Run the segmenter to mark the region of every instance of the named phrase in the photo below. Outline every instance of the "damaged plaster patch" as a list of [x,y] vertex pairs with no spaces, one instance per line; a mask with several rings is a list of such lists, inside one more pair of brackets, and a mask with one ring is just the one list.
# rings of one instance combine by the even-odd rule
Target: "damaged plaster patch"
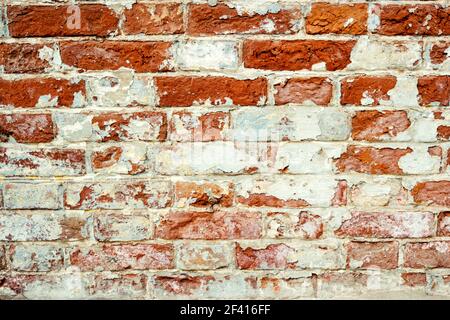
[[416,42],[407,42],[399,43],[375,40],[370,39],[366,36],[362,36],[358,40],[353,49],[351,54],[350,63],[347,68],[349,70],[376,70],[392,68],[393,69],[415,69],[422,58],[421,54],[422,51],[420,43]]
[[92,77],[88,79],[88,89],[92,103],[97,106],[119,106],[142,105],[155,105],[155,93],[149,77],[125,70],[121,70],[110,75],[106,75],[100,78],[96,78]]
[[231,1],[226,3],[228,7],[236,9],[239,15],[248,15],[252,16],[256,14],[259,15],[265,15],[269,13],[276,13],[280,12],[282,8],[280,3],[267,1],[263,2],[257,1]]
[[186,70],[211,69],[211,70],[232,69],[236,69],[238,66],[238,55],[236,42],[230,41],[221,41],[199,40],[193,40],[195,41],[178,42],[170,49],[174,57],[175,55],[175,64],[180,68]]
[[433,156],[429,154],[428,150],[428,146],[418,146],[411,152],[400,158],[398,164],[399,166],[405,174],[427,174],[438,173],[440,168],[440,157]]
[[[396,106],[418,106],[418,97],[419,93],[417,87],[417,78],[413,77],[398,77],[396,84],[394,88],[388,91],[389,98],[389,105]],[[381,105],[384,105],[385,100],[381,100]]]

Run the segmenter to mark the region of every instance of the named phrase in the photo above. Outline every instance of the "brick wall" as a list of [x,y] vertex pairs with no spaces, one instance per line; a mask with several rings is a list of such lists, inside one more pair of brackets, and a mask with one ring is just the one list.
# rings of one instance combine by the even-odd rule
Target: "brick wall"
[[143,299],[186,298],[247,298],[444,297],[450,297],[450,8],[447,1],[342,1],[329,3],[303,0],[247,1],[84,1],[75,5],[59,0],[5,0],[0,7],[0,298],[120,298]]

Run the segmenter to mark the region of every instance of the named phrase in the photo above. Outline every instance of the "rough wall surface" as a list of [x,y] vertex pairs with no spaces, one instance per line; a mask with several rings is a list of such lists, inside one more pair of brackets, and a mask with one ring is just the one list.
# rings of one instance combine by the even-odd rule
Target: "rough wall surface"
[[70,2],[45,0],[3,0],[0,9],[0,298],[163,299],[190,298],[404,298],[413,297],[450,298],[450,7],[447,1],[357,1],[321,2],[302,0],[262,1],[146,1],[118,0]]

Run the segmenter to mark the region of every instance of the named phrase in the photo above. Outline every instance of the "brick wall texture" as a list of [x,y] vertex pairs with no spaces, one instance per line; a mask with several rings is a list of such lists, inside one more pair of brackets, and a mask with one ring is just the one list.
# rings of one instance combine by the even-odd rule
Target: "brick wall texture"
[[321,2],[309,0],[163,1],[117,0],[69,2],[62,0],[3,0],[0,6],[0,298],[5,299],[79,298],[84,299],[195,299],[412,298],[450,298],[450,8],[448,0],[426,1],[339,1]]

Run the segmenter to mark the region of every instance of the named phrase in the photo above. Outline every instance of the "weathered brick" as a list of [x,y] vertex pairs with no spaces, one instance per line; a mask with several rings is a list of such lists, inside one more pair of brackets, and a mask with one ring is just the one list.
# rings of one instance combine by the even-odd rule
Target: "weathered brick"
[[118,213],[114,212],[102,212],[95,215],[94,220],[94,235],[97,240],[102,242],[111,241],[131,241],[146,240],[151,238],[153,234],[153,223],[150,217],[143,212],[137,211],[132,211],[131,213],[125,214],[125,212]]
[[224,244],[184,243],[178,247],[178,260],[177,265],[179,269],[186,270],[209,270],[230,267],[232,256],[230,248]]
[[170,58],[169,51],[170,43],[166,42],[121,41],[105,41],[101,42],[95,41],[65,42],[61,43],[61,58],[63,63],[84,70],[116,70],[120,68],[129,68],[139,72],[149,72],[166,71],[171,68],[166,61]]
[[158,275],[154,277],[152,282],[155,294],[158,299],[171,299],[175,298],[180,299],[189,299],[194,297],[206,299],[224,299],[255,298],[259,296],[259,290],[256,290],[257,282],[256,277],[249,275],[238,274],[212,275],[184,275]]
[[138,270],[161,269],[170,269],[174,267],[174,254],[172,245],[154,244],[138,244],[134,245],[128,244],[113,245],[105,244],[100,246],[78,247],[71,248],[69,253],[70,257],[70,265],[78,268],[83,271],[100,271],[104,270],[111,271],[118,271],[131,269]]
[[409,243],[405,244],[404,253],[404,267],[415,268],[449,268],[450,264],[450,243],[445,241],[435,241],[433,242],[427,242]]
[[272,238],[279,238],[312,239],[318,239],[323,235],[325,226],[324,220],[321,216],[314,214],[314,210],[312,211],[302,211],[298,213],[270,212],[267,215],[265,223],[266,236]]
[[155,81],[159,98],[159,106],[166,107],[185,107],[193,105],[259,105],[264,103],[267,96],[267,81],[263,78],[259,78],[252,80],[241,80],[225,77],[156,77]]
[[276,94],[275,95],[275,105],[292,104],[306,104],[310,103],[321,106],[329,105],[332,98],[333,90],[333,86],[330,80],[326,78],[316,77],[312,78],[291,78],[279,84],[275,85]]
[[115,173],[133,175],[144,173],[148,170],[150,165],[147,161],[146,152],[146,146],[141,143],[136,143],[134,144],[124,144],[120,146],[110,146],[95,148],[94,149],[90,156],[92,169],[95,173],[110,174]]
[[350,242],[347,247],[347,268],[356,269],[394,269],[398,267],[398,244],[395,242]]
[[155,172],[165,175],[189,175],[212,174],[236,174],[262,172],[267,172],[269,163],[268,156],[270,149],[270,145],[253,143],[252,144],[217,141],[205,143],[197,142],[166,145],[156,150],[149,149],[149,157],[155,165]]
[[32,183],[9,183],[5,184],[3,192],[4,196],[4,205],[5,209],[60,209],[62,206],[62,200],[59,191],[59,185],[52,183],[41,183],[30,184]]
[[411,121],[409,120],[407,112],[403,111],[384,111],[384,112],[373,110],[368,111],[358,111],[352,118],[352,140],[379,141],[391,139],[404,132],[411,126]]
[[335,162],[338,172],[354,172],[372,174],[392,174],[396,175],[409,174],[424,174],[439,173],[441,162],[441,154],[432,152],[433,149],[416,147],[415,150],[409,147],[403,148],[383,148],[356,146],[348,146],[347,151],[340,156]]
[[104,142],[109,141],[131,141],[135,140],[150,141],[164,141],[167,135],[167,121],[165,113],[153,112],[138,112],[136,113],[127,114],[119,113],[113,113],[97,115],[92,118],[92,123],[95,137],[99,137],[95,140]]
[[357,237],[378,238],[420,238],[431,237],[434,233],[434,215],[429,212],[399,212],[395,213],[381,212],[352,212],[351,216],[344,220],[335,233],[339,236]]
[[88,275],[80,273],[71,273],[62,275],[54,274],[19,274],[4,276],[0,277],[1,283],[0,287],[2,294],[5,293],[8,298],[34,299],[46,299],[50,300],[67,299],[85,299],[89,298],[89,290],[88,290],[90,279]]
[[350,62],[350,55],[355,42],[351,41],[304,40],[299,40],[285,41],[287,40],[273,41],[265,40],[263,41],[249,40],[244,42],[243,53],[244,66],[248,68],[271,70],[286,70],[290,71],[303,70],[323,70],[334,71],[344,69]]
[[89,237],[89,231],[87,217],[85,214],[38,211],[28,211],[15,213],[11,212],[3,212],[0,216],[0,240],[5,241],[27,241],[76,240],[82,240]]
[[389,5],[377,5],[377,9],[380,21],[380,25],[376,30],[377,33],[385,35],[433,35],[437,36],[442,35],[450,35],[450,24],[447,22],[450,15],[450,9],[439,5],[430,4],[408,5]]
[[338,205],[342,202],[337,201],[336,194],[340,194],[340,188],[343,188],[339,181],[328,177],[317,178],[299,177],[293,178],[273,177],[269,179],[264,179],[250,178],[242,179],[236,185],[236,198],[239,203],[252,207],[260,207],[264,206],[271,207],[282,207],[299,208],[311,206],[322,207],[327,207],[336,204]]
[[184,29],[183,24],[183,13],[181,4],[173,3],[150,4],[144,3],[134,3],[131,7],[124,10],[124,14],[125,18],[123,26],[123,31],[127,34],[145,34],[149,35],[158,34],[177,34],[182,33]]
[[155,238],[170,239],[203,239],[207,240],[222,239],[255,239],[261,237],[262,229],[261,213],[240,211],[232,212],[224,212],[216,211],[211,213],[207,212],[171,212],[161,218],[156,227],[155,234]]
[[353,4],[339,4],[317,3],[312,3],[311,11],[306,18],[306,32],[310,34],[325,34],[329,33],[361,35],[367,33],[368,5],[363,3]]
[[119,209],[134,208],[138,209],[151,208],[163,208],[171,205],[172,201],[172,188],[170,182],[155,180],[142,181],[114,180],[116,181],[105,182],[83,183],[69,183],[65,185],[64,198],[65,207],[71,209],[80,209],[84,210],[93,209]]
[[44,37],[67,36],[107,36],[116,30],[119,20],[113,10],[102,4],[83,4],[77,6],[79,13],[79,17],[77,17],[77,11],[70,6],[43,6],[39,5],[21,6],[16,5],[7,7],[9,32],[12,37]]
[[309,173],[324,174],[333,172],[333,158],[338,157],[345,151],[345,147],[340,145],[318,144],[307,144],[309,145],[286,142],[282,142],[270,146],[269,156],[270,162],[269,166],[275,170],[282,173],[295,173],[299,174],[304,173]]
[[408,199],[407,190],[401,185],[401,180],[397,179],[385,178],[382,179],[378,178],[370,179],[363,178],[352,185],[349,192],[351,203],[357,206],[393,206],[404,205],[408,203]]
[[350,134],[351,128],[350,120],[348,114],[342,111],[329,108],[319,110],[307,107],[300,109],[297,107],[286,107],[280,108],[275,107],[255,108],[245,108],[231,112],[232,124],[232,130],[229,136],[236,141],[302,141],[309,140],[336,141],[347,140]]
[[175,183],[174,191],[175,197],[175,206],[180,207],[203,207],[210,208],[218,206],[225,207],[232,207],[234,194],[232,183],[220,181],[219,182],[211,181],[197,181],[180,181]]
[[287,245],[282,243],[283,244],[271,244],[264,248],[258,249],[250,248],[252,247],[242,248],[238,243],[236,246],[236,261],[238,268],[243,269],[286,269],[295,268],[295,249],[294,249]]
[[10,140],[20,143],[39,143],[50,142],[55,138],[56,134],[51,114],[0,114],[0,142],[7,142]]
[[48,62],[40,57],[40,53],[46,45],[42,44],[22,43],[0,43],[0,64],[3,68],[5,73],[40,73],[50,66]]
[[225,34],[248,33],[287,34],[295,33],[298,29],[298,25],[301,17],[301,12],[297,8],[289,7],[283,8],[279,3],[261,3],[257,10],[251,7],[247,8],[245,3],[239,3],[234,7],[229,4],[219,4],[212,6],[205,4],[194,4],[189,6],[188,27],[188,33],[194,35]]
[[146,275],[142,274],[125,274],[111,273],[107,274],[101,273],[95,276],[89,287],[90,291],[90,297],[97,299],[142,299],[146,296],[147,290],[146,290],[148,279]]
[[426,286],[427,282],[427,278],[425,273],[402,273],[403,284],[410,287],[418,287],[422,286],[422,287]]
[[0,104],[4,107],[25,108],[62,107],[80,107],[84,105],[86,92],[85,84],[84,80],[74,81],[64,79],[46,78],[28,78],[24,79],[12,80],[0,79]]
[[14,244],[9,247],[9,252],[11,264],[11,268],[16,271],[37,271],[41,272],[56,271],[60,270],[64,268],[64,252],[62,247],[56,245],[24,244]]
[[0,245],[0,271],[6,270],[8,268],[6,254],[6,247],[4,245]]
[[204,141],[206,142],[211,141],[224,140],[226,139],[230,124],[230,114],[227,112],[212,112],[204,113],[184,111],[180,111],[172,113],[169,129],[169,139],[175,141]]
[[441,212],[438,217],[437,235],[440,236],[449,236],[450,234],[450,212],[446,211],[448,212]]
[[84,150],[78,149],[27,149],[5,148],[0,148],[0,174],[7,176],[73,176],[85,174],[86,170],[85,165],[85,155]]

